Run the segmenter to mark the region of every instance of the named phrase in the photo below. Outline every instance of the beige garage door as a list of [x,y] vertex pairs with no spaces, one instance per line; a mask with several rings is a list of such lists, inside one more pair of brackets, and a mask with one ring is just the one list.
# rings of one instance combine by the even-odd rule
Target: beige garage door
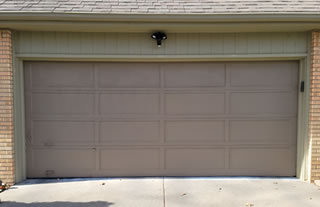
[[172,63],[102,63],[46,62],[26,62],[24,66],[25,70],[27,161],[28,177],[70,177],[93,176],[224,176],[236,175],[257,176],[295,176],[298,66],[297,62]]

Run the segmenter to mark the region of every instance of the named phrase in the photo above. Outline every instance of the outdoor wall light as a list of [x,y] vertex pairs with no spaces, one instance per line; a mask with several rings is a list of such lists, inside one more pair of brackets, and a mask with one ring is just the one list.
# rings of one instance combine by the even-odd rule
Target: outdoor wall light
[[162,43],[162,41],[167,39],[167,35],[163,32],[156,32],[151,35],[152,39],[155,39],[157,42],[157,46],[160,47],[161,47]]

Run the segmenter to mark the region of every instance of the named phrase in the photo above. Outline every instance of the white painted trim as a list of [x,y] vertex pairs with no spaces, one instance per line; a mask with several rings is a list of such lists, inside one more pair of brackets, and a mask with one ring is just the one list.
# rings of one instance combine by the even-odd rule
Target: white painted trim
[[161,30],[170,33],[230,33],[239,32],[243,33],[252,32],[305,32],[317,29],[320,29],[320,22],[243,22],[170,22],[126,22],[128,21],[120,22],[86,21],[49,21],[35,20],[31,21],[17,20],[0,20],[2,28],[7,28],[12,30],[25,31],[49,31],[60,32],[64,31],[73,32],[125,32],[123,33],[130,32],[134,33],[137,32],[149,32]]
[[83,55],[53,54],[25,54],[21,53],[16,55],[18,59],[19,58],[26,60],[36,60],[40,61],[45,60],[78,61],[106,61],[115,62],[119,61],[128,62],[157,62],[180,61],[186,62],[205,61],[234,61],[263,60],[299,60],[306,57],[308,53],[290,54],[257,54],[235,55],[174,55]]
[[305,108],[306,112],[305,117],[306,118],[305,123],[306,124],[304,127],[306,131],[305,134],[305,151],[306,167],[305,165],[306,171],[306,177],[308,182],[311,182],[311,163],[312,149],[312,145],[311,138],[309,132],[309,124],[310,96],[310,90],[311,82],[310,77],[311,61],[312,41],[312,34],[311,31],[308,35],[307,43],[308,47],[308,54],[305,61],[306,69],[306,79],[307,91],[305,99]]
[[13,54],[13,71],[14,79],[13,77],[14,85],[14,129],[15,151],[15,178],[16,182],[20,182],[26,178],[26,158],[25,131],[24,96],[24,88],[23,65],[23,61],[16,59]]
[[298,101],[298,106],[297,129],[297,164],[296,169],[298,178],[305,181],[310,181],[309,170],[310,172],[310,167],[309,156],[310,152],[308,148],[308,140],[309,133],[308,135],[309,106],[309,73],[307,61],[307,57],[306,59],[301,60],[299,66],[299,84],[298,86],[300,90],[300,85],[301,81],[305,82],[304,93],[299,90]]
[[42,21],[47,20],[72,21],[96,21],[113,22],[117,21],[119,22],[123,21],[128,22],[278,22],[320,22],[319,12],[301,12],[275,13],[235,13],[203,14],[199,13],[179,14],[180,13],[172,14],[156,14],[148,13],[144,14],[138,13],[115,13],[111,14],[87,12],[70,13],[62,12],[58,12],[50,13],[52,12],[18,11],[2,11],[0,14],[0,20],[4,19],[7,20],[37,20],[41,19]]

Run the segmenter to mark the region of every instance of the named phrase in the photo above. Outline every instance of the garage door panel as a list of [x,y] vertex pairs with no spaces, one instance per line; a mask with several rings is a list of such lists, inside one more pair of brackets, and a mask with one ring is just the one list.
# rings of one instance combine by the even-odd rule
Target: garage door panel
[[66,176],[66,172],[71,172],[78,175],[82,172],[87,174],[95,169],[95,152],[90,149],[74,149],[70,148],[64,149],[53,149],[48,148],[44,149],[32,149],[32,157],[33,159],[31,171],[35,173],[31,173],[39,177],[56,176]]
[[223,114],[225,110],[225,95],[223,94],[166,94],[165,97],[165,106],[166,114]]
[[47,145],[64,144],[70,143],[74,144],[87,143],[94,142],[94,123],[86,121],[57,121],[39,120],[32,122],[32,126],[33,136],[32,136],[34,144],[43,144]]
[[101,94],[100,97],[100,102],[99,104],[100,108],[100,112],[103,114],[158,114],[160,109],[159,102],[159,95],[157,94]]
[[230,149],[230,169],[247,169],[249,173],[251,169],[252,170],[271,169],[275,171],[281,171],[286,170],[288,175],[295,175],[295,158],[294,153],[295,151],[289,148],[245,148],[241,149]]
[[159,149],[152,149],[140,148],[132,149],[128,149],[102,149],[100,152],[100,168],[103,170],[128,170],[127,175],[131,175],[130,174],[131,169],[134,172],[138,170],[151,169],[160,169],[160,154]]
[[197,170],[210,169],[220,169],[225,167],[225,163],[224,159],[225,153],[224,149],[220,149],[216,148],[212,149],[208,148],[201,148],[195,149],[185,148],[183,149],[167,149],[165,152],[165,169],[169,170],[172,169],[194,169],[194,173],[196,174]]
[[140,63],[133,64],[129,63],[125,64],[121,64],[113,63],[115,64],[105,63],[100,63],[96,65],[98,72],[98,86],[101,88],[156,88],[160,86],[160,72],[158,64],[147,63],[139,64]]
[[155,142],[159,141],[160,137],[160,121],[109,121],[105,122],[100,122],[100,142],[117,142],[121,143],[134,142]]
[[27,68],[31,67],[32,87],[35,88],[62,88],[60,87],[67,88],[94,88],[94,78],[93,63],[67,63],[37,62],[33,62],[31,63],[27,63]]
[[28,177],[70,177],[103,176],[227,176],[235,175],[254,176],[295,176],[297,134],[298,62],[283,61],[275,62],[234,62],[140,63],[109,63],[93,62],[89,63],[63,62],[28,62],[24,64],[25,76],[26,128]]
[[182,88],[203,87],[221,87],[225,85],[225,68],[224,64],[202,63],[187,63],[183,64],[175,63],[170,64],[166,64],[163,66],[164,70],[164,83],[165,87],[170,88]]
[[166,121],[165,126],[165,138],[167,142],[182,142],[180,143],[189,142],[206,142],[223,141],[225,138],[225,121],[218,120],[214,121],[195,120],[193,121]]
[[295,125],[292,124],[290,120],[234,120],[230,122],[230,140],[237,142],[248,142],[253,143],[257,142],[276,143],[291,143],[295,137],[293,133],[295,129]]
[[32,94],[32,112],[34,115],[39,114],[55,115],[68,114],[92,114],[94,110],[94,95],[90,94],[53,94],[47,93],[49,94]]
[[275,92],[270,92],[250,93],[240,92],[238,93],[231,93],[230,98],[230,109],[231,113],[236,114],[256,114],[260,115],[265,114],[270,114],[295,115],[297,108],[296,102],[297,98],[296,94],[289,92],[281,92],[283,93]]
[[296,86],[297,80],[297,73],[298,69],[297,64],[290,64],[279,62],[274,63],[247,63],[227,64],[227,68],[230,74],[230,85],[239,87],[252,87],[252,86],[260,88],[262,87],[266,88],[288,88]]

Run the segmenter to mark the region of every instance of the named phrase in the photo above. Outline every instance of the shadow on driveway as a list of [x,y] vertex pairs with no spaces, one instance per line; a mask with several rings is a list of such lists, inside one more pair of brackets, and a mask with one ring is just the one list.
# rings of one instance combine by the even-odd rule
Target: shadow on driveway
[[108,207],[112,205],[114,204],[112,203],[103,201],[87,202],[35,202],[31,203],[15,202],[7,201],[9,202],[1,202],[0,205],[2,207]]

